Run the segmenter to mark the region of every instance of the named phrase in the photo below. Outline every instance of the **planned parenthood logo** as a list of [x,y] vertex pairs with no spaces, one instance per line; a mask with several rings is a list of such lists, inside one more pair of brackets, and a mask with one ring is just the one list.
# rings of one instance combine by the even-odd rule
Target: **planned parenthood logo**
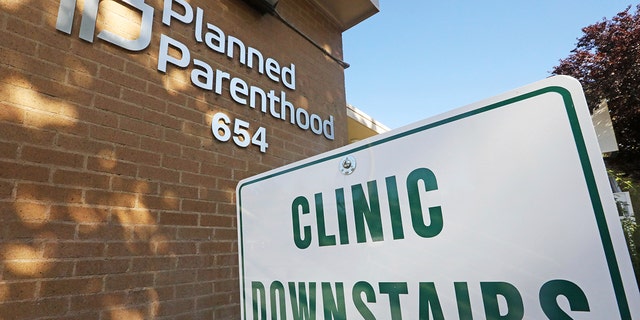
[[[98,33],[97,37],[122,48],[132,51],[140,51],[146,49],[150,44],[152,33],[154,9],[142,0],[121,0],[121,1],[142,12],[139,37],[135,39],[127,39],[117,34],[107,30],[103,30]],[[79,37],[88,42],[93,43],[96,26],[96,20],[99,8],[99,0],[85,0],[82,14]],[[57,18],[56,29],[71,35],[77,0],[61,0]]]
[[[208,62],[201,58],[192,58],[190,47],[164,33],[159,36],[157,70],[165,74],[169,68],[186,69],[194,86],[217,95],[229,94],[229,98],[237,103],[294,125],[301,129],[334,141],[334,116],[322,117],[317,114],[309,112],[308,108],[296,107],[286,96],[296,90],[296,66],[292,63],[285,64],[272,57],[265,57],[260,50],[246,44],[234,35],[228,34],[213,23],[205,20],[205,11],[199,7],[193,7],[188,0],[164,0],[162,10],[162,24],[167,27],[171,27],[172,22],[193,26],[193,46],[207,49],[206,53],[224,55],[230,59],[236,59],[241,64],[270,79],[274,86],[284,86],[279,88],[258,86],[232,74],[227,70],[216,69]],[[92,44],[97,33],[98,38],[129,51],[137,52],[147,49],[150,45],[153,28],[154,8],[143,0],[116,0],[128,5],[128,9],[141,13],[139,35],[133,40],[112,24],[96,31],[97,16],[100,9],[100,0],[85,0],[81,11],[79,38]],[[236,127],[235,133],[243,137],[234,136],[233,139],[239,147],[247,148],[251,143],[259,146],[261,152],[265,152],[267,145],[263,127],[259,128],[250,135],[246,121],[234,121],[219,111],[212,120],[212,132],[215,138],[222,142],[231,141],[231,128]],[[58,31],[71,35],[78,4],[76,0],[60,0],[56,26]],[[108,30],[109,26],[117,30]],[[218,125],[221,120],[224,124]]]

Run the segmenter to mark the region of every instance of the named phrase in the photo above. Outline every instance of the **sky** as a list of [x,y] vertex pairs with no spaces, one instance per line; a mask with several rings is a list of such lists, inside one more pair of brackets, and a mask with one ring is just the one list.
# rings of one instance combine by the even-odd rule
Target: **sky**
[[631,4],[633,9],[638,2],[618,0],[555,0],[521,1],[494,0],[472,1],[380,0],[380,12],[343,33],[344,60],[351,65],[345,72],[347,102],[388,127],[394,129],[463,106],[488,98],[549,77],[552,69],[574,49],[583,27],[611,18]]

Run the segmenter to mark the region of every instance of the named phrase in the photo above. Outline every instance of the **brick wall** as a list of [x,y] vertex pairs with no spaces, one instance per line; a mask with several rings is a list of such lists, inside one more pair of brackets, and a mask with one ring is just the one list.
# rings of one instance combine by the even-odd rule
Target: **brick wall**
[[[145,1],[155,9],[151,46],[141,52],[130,52],[95,37],[93,44],[78,38],[81,11],[77,9],[71,35],[55,30],[59,0],[0,0],[0,319],[239,319],[239,300],[235,201],[234,188],[240,179],[346,144],[346,122],[343,69],[272,16],[261,15],[240,0],[189,0],[190,4],[204,9],[205,20],[283,64],[296,64],[296,90],[290,90],[232,59],[210,51],[194,41],[193,26],[172,22],[171,28],[161,24],[163,0]],[[286,91],[288,101],[324,117],[335,116],[335,140],[330,140],[233,101],[227,92],[219,96],[190,84],[188,68],[169,67],[166,73],[156,71],[161,33],[178,40],[190,48],[193,56],[259,87]],[[277,8],[283,16],[339,57],[341,53],[341,35],[339,29],[307,0],[281,0]],[[218,111],[266,128],[269,147],[264,154],[256,147],[240,148],[231,142],[221,143],[212,138],[211,116]],[[102,30],[129,30],[138,26],[139,15],[119,1],[102,0],[96,33]]]

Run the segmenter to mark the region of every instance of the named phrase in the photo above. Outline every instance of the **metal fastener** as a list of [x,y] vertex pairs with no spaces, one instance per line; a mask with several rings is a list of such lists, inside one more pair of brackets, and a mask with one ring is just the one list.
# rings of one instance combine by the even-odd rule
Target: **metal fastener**
[[339,169],[342,174],[348,175],[352,173],[356,168],[356,159],[352,156],[345,156],[340,162],[340,164]]

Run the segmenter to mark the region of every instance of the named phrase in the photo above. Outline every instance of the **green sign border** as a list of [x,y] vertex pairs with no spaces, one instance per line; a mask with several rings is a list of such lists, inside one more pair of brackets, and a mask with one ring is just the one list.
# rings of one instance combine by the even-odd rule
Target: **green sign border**
[[[415,128],[357,147],[287,169],[260,177],[254,180],[245,181],[237,187],[238,223],[239,238],[244,240],[242,226],[242,188],[249,185],[333,159],[339,158],[350,154],[434,128],[496,109],[538,96],[549,93],[556,93],[562,96],[579,157],[601,239],[620,313],[622,319],[631,319],[631,314],[622,279],[608,227],[603,206],[599,194],[590,160],[571,93],[568,89],[558,86],[550,86],[469,111],[444,119]],[[239,247],[239,253],[242,260],[241,279],[242,283],[243,313],[246,317],[246,307],[244,245],[240,240]]]

